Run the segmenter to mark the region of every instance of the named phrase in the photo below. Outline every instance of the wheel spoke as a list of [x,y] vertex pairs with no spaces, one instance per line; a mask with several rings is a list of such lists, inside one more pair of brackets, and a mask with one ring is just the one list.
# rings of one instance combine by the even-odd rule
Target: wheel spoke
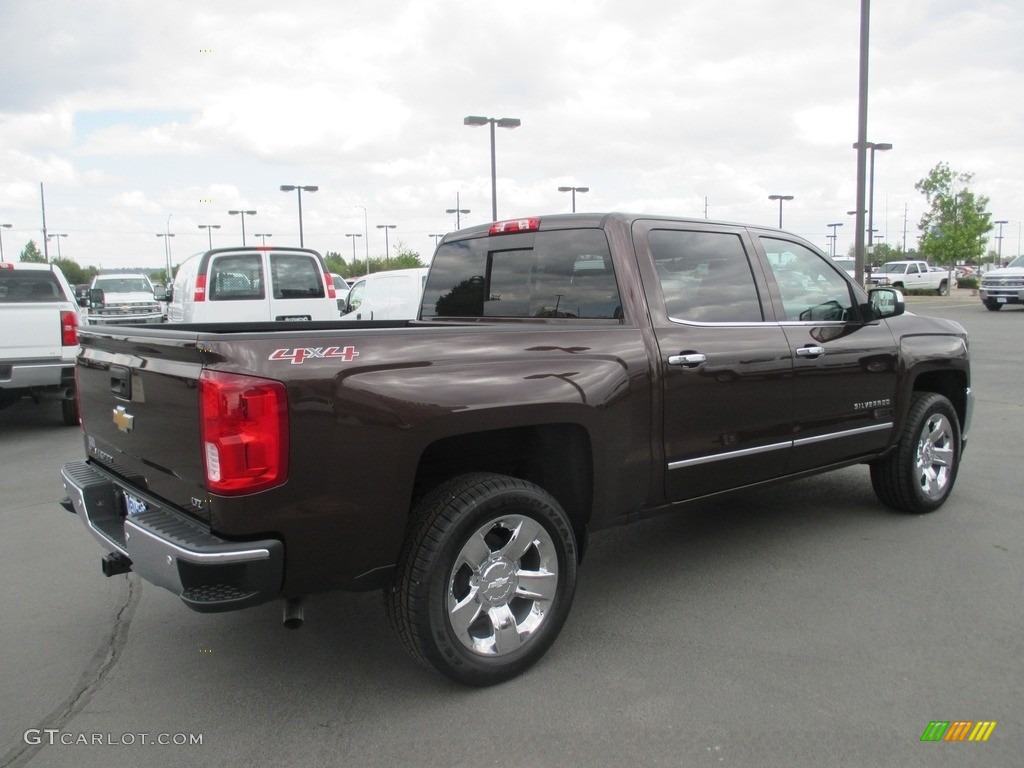
[[468,636],[469,627],[478,619],[483,609],[476,600],[477,589],[473,588],[469,595],[449,610],[449,617],[453,629],[457,635],[464,638]]
[[953,465],[954,457],[954,450],[951,448],[936,448],[934,452],[933,465],[945,467],[950,467]]
[[517,562],[531,547],[539,534],[543,531],[543,527],[536,521],[528,518],[520,518],[512,533],[512,537],[498,554]]
[[460,551],[456,565],[455,571],[462,565],[466,565],[476,572],[492,553],[485,541],[484,536],[485,531],[480,531],[468,539]]
[[557,574],[545,570],[537,571],[529,571],[519,570],[518,575],[519,585],[516,591],[517,597],[540,601],[549,602],[554,599],[557,589],[558,579]]
[[522,644],[515,618],[508,605],[496,607],[489,611],[488,616],[491,620],[494,631],[493,637],[495,650],[499,655],[511,652],[519,648]]

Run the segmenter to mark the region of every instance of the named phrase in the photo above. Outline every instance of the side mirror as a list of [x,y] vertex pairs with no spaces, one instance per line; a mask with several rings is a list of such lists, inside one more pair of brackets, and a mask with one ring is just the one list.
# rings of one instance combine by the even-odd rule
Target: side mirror
[[154,299],[160,302],[168,302],[172,301],[173,289],[170,285],[163,289],[158,289],[154,291]]
[[91,308],[102,308],[105,303],[105,299],[104,290],[99,288],[90,290],[90,296],[89,300]]
[[899,290],[892,288],[874,288],[869,291],[869,301],[870,315],[875,319],[884,319],[901,315],[905,313],[905,302],[903,294]]

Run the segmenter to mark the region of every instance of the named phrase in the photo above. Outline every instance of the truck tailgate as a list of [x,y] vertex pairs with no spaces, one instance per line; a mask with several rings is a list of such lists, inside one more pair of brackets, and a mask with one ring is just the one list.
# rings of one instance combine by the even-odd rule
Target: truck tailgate
[[87,452],[90,459],[154,496],[164,500],[208,523],[199,432],[197,381],[203,365],[194,335],[179,331],[142,331],[135,329],[121,333],[94,332],[90,329],[82,333],[77,375]]
[[62,340],[59,307],[59,303],[11,304],[0,307],[0,322],[3,328],[4,341],[0,348],[1,359],[12,360],[60,359],[62,355]]

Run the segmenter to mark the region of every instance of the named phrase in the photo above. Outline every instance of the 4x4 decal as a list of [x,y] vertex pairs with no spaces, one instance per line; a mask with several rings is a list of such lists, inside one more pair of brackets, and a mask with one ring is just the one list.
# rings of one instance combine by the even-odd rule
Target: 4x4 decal
[[352,362],[359,354],[353,346],[342,347],[332,346],[330,347],[278,349],[271,353],[268,360],[275,361],[287,360],[294,365],[302,364],[308,359],[337,359],[343,362]]

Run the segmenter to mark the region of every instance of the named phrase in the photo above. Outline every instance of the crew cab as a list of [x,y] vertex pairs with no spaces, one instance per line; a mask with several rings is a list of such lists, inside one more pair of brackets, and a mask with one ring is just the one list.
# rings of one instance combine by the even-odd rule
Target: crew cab
[[940,295],[948,295],[949,287],[949,274],[947,270],[936,270],[932,268],[924,261],[893,261],[887,262],[867,276],[868,285],[879,286],[890,286],[901,291],[918,290],[933,290]]
[[63,421],[69,426],[78,424],[78,408],[75,396],[74,370],[78,346],[79,316],[72,289],[59,268],[49,264],[0,262],[0,400],[0,409],[26,397],[38,402],[43,399],[60,399]]
[[1024,256],[1018,256],[1005,267],[994,269],[982,275],[979,291],[979,297],[986,308],[992,311],[997,311],[1007,304],[1024,304]]
[[864,463],[876,494],[889,507],[918,515],[941,507],[954,486],[973,410],[967,333],[956,322],[906,314],[902,294],[889,287],[866,292],[811,243],[779,230],[701,220],[618,213],[554,215],[499,222],[446,234],[434,255],[416,320],[198,324],[144,328],[91,328],[82,333],[78,366],[85,458],[62,468],[67,503],[105,550],[105,574],[131,572],[174,593],[194,611],[227,611],[283,598],[286,626],[302,624],[302,597],[327,589],[383,589],[390,622],[409,654],[458,682],[483,686],[509,679],[539,660],[567,619],[588,535],[682,507],[694,499]]

